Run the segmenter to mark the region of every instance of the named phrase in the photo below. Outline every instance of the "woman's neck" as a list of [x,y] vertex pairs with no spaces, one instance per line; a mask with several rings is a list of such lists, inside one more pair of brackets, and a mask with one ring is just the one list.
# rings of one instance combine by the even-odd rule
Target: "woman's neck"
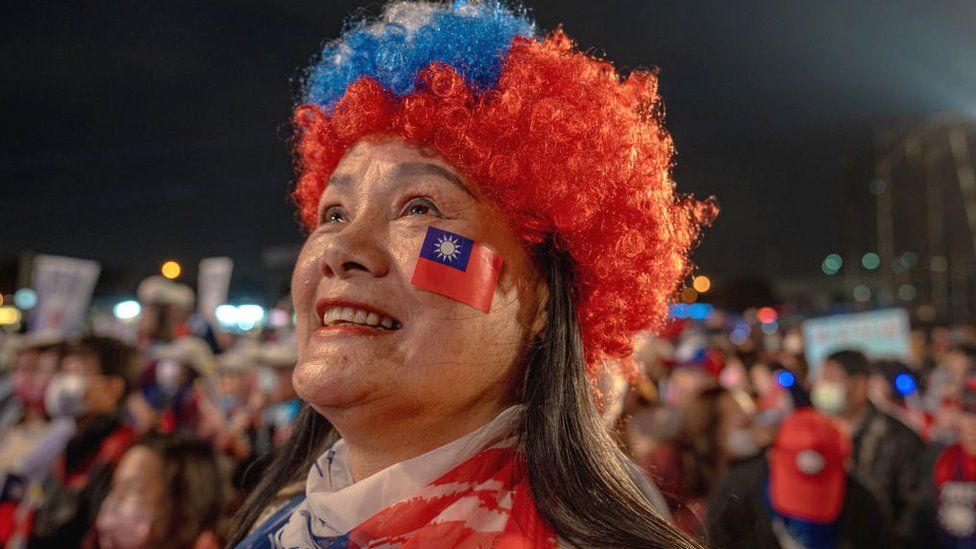
[[326,416],[339,432],[347,446],[351,471],[357,482],[393,465],[419,456],[460,438],[487,424],[501,413],[509,404],[497,403],[477,405],[453,414],[436,413],[404,414],[392,416],[364,418],[360,410],[337,412],[330,411]]

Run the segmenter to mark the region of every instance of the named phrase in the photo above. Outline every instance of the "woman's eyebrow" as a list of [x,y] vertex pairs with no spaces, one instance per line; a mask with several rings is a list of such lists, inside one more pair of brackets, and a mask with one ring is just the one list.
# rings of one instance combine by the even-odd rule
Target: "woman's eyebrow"
[[436,164],[421,162],[406,162],[397,165],[393,172],[394,177],[427,176],[433,176],[442,178],[453,184],[462,190],[471,197],[480,202],[476,197],[456,174],[445,168]]
[[329,179],[327,183],[327,187],[332,186],[337,184],[341,187],[347,187],[352,181],[352,176],[345,174],[333,174]]

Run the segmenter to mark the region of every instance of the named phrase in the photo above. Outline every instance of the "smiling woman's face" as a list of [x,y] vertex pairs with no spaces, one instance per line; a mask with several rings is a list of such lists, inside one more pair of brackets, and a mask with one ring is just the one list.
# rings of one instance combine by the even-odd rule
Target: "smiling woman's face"
[[[306,240],[293,273],[292,290],[297,317],[298,363],[292,376],[298,394],[339,427],[418,416],[447,418],[479,409],[490,414],[513,402],[522,374],[520,362],[533,335],[541,331],[544,316],[540,306],[545,291],[533,262],[494,208],[437,156],[390,137],[362,141],[349,150],[337,167],[319,202],[319,223]],[[413,286],[410,282],[428,226],[460,234],[497,252],[504,261],[490,313],[486,314],[454,300]]]

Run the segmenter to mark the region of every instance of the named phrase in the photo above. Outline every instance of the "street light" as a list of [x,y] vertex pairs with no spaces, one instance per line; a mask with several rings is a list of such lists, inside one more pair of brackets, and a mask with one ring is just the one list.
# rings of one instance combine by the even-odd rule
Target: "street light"
[[164,263],[161,268],[161,272],[163,276],[169,279],[174,279],[180,276],[182,269],[179,263],[173,260],[169,260]]
[[704,293],[708,292],[711,287],[711,281],[708,276],[703,275],[699,275],[694,278],[692,286],[699,293]]
[[137,301],[131,300],[128,300],[117,303],[113,308],[113,315],[119,320],[124,321],[136,318],[141,312],[141,306]]

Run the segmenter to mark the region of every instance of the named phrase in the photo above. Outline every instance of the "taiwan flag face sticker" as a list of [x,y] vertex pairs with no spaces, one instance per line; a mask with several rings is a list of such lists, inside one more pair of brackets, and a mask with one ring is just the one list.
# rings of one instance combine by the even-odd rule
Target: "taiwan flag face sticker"
[[411,283],[419,287],[466,304],[485,313],[489,312],[503,261],[501,256],[482,245],[468,238],[430,226],[427,231],[412,278]]

